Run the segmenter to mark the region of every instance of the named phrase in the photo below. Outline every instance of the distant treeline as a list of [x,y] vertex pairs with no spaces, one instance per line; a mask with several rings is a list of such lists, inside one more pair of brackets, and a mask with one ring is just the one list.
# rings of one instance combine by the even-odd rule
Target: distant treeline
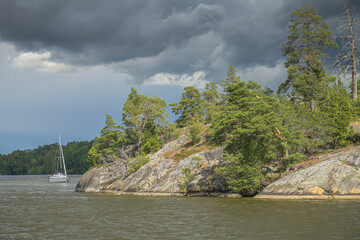
[[[49,145],[39,146],[38,148],[31,150],[16,150],[9,154],[5,155],[0,154],[0,175],[12,175],[51,174],[54,160],[58,148],[58,144],[51,144]],[[70,142],[65,146],[63,146],[63,150],[68,174],[82,174],[90,167],[87,159],[88,152],[92,145],[93,141],[90,142],[86,141],[81,141],[79,142]]]

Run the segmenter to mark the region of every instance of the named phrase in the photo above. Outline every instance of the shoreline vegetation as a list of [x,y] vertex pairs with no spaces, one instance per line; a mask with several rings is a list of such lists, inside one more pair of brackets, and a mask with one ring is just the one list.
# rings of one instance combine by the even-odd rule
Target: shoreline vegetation
[[[81,191],[86,189],[89,182],[89,188],[101,191],[115,190],[117,192],[181,192],[185,195],[212,192],[224,192],[240,194],[244,196],[255,196],[267,186],[287,173],[294,171],[295,165],[305,162],[308,158],[332,149],[338,149],[359,145],[359,136],[353,131],[360,116],[360,105],[353,93],[357,91],[357,83],[352,82],[350,94],[340,79],[327,73],[332,69],[326,69],[323,64],[327,49],[338,49],[344,42],[335,42],[327,24],[317,13],[315,6],[304,6],[292,12],[288,40],[282,50],[286,59],[285,66],[288,71],[288,78],[275,92],[252,81],[241,81],[234,68],[229,66],[226,80],[222,80],[219,87],[215,82],[208,82],[202,92],[191,86],[185,87],[179,103],[168,104],[178,118],[173,125],[168,122],[166,112],[167,102],[157,97],[150,97],[139,93],[133,87],[123,107],[121,124],[117,125],[110,115],[106,115],[105,127],[101,131],[101,136],[96,138],[89,154],[89,161],[92,169],[77,189]],[[205,171],[203,163],[209,164],[211,160],[204,157],[213,147],[222,147],[221,157],[213,160],[218,163]],[[185,132],[185,143],[174,144],[170,147],[169,142],[179,138]],[[176,175],[176,178],[161,177],[157,171],[163,171],[164,175]],[[179,183],[175,185],[168,184],[169,179]],[[121,175],[115,177],[106,176],[116,173]],[[217,182],[212,181],[214,177],[218,178]]]
[[[45,145],[31,150],[17,150],[5,155],[0,154],[0,175],[33,175],[50,174],[52,171],[54,159],[58,146],[55,142],[54,144]],[[67,169],[69,174],[83,174],[90,166],[87,160],[88,152],[92,145],[92,141],[81,141],[77,142],[73,141],[66,144],[63,148]]]
[[[88,153],[89,170],[84,174],[76,187],[76,191],[102,192],[139,195],[176,194],[191,196],[225,194],[250,197],[276,199],[359,199],[360,191],[348,194],[348,189],[340,189],[344,184],[351,190],[360,188],[360,172],[356,168],[359,164],[349,152],[346,161],[342,159],[328,160],[317,162],[312,166],[305,165],[320,154],[339,149],[344,150],[359,145],[360,103],[357,97],[359,85],[357,74],[348,87],[339,78],[328,73],[338,69],[326,69],[324,65],[327,58],[325,51],[332,50],[344,54],[347,39],[335,41],[327,23],[318,15],[315,6],[305,6],[292,12],[288,38],[282,50],[285,57],[288,77],[275,92],[252,81],[242,81],[231,64],[227,70],[227,77],[218,85],[213,82],[208,82],[203,91],[191,86],[185,87],[179,102],[169,104],[173,113],[178,117],[174,123],[169,123],[166,111],[168,104],[159,97],[140,94],[133,86],[122,109],[122,121],[119,125],[113,121],[112,116],[106,114],[105,127],[100,130],[100,136],[95,138]],[[304,170],[309,171],[313,170],[312,174],[323,173],[323,169],[314,168],[326,163],[335,168],[333,181],[341,187],[332,189],[328,186],[318,186],[316,180],[309,188],[315,188],[322,193],[307,194],[307,186],[297,188],[302,195],[283,193],[279,189],[276,195],[263,192],[273,183]],[[358,58],[351,58],[350,62],[336,62],[339,69],[351,69],[355,60],[357,67]],[[352,174],[353,179],[346,178],[347,174]],[[336,169],[342,169],[339,174]]]

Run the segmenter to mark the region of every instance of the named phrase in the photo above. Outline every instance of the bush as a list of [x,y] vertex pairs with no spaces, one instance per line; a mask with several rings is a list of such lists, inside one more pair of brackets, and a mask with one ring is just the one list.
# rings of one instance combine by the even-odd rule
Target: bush
[[202,126],[198,121],[192,121],[192,123],[189,127],[190,138],[192,142],[190,142],[194,145],[200,142],[201,138]]
[[137,171],[138,169],[150,161],[149,157],[144,155],[139,155],[135,157],[128,160],[127,159],[128,165],[128,170],[133,173]]
[[195,177],[192,173],[191,175],[191,169],[189,168],[183,168],[182,171],[182,179],[177,181],[180,185],[180,188],[182,192],[183,192],[186,196],[188,192],[188,185],[191,181],[195,179]]
[[257,194],[262,189],[261,182],[265,176],[262,171],[261,164],[252,162],[246,162],[241,154],[233,155],[229,154],[225,154],[224,159],[228,162],[226,166],[221,167],[216,170],[217,174],[223,175],[225,178],[229,189],[234,191],[245,196],[253,196]]

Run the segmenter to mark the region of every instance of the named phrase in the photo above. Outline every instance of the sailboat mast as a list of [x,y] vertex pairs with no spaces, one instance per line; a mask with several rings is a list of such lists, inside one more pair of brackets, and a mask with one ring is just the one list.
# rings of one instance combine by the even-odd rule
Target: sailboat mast
[[62,147],[61,142],[61,135],[59,135],[59,146],[60,156],[62,161],[65,174],[66,177],[67,175],[66,168],[64,158]]

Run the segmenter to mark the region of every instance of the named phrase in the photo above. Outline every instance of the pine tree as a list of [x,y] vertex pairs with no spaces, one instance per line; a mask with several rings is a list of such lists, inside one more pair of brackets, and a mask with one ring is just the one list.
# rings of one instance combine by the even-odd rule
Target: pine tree
[[218,171],[219,173],[224,174],[231,189],[245,195],[254,195],[260,188],[260,182],[263,177],[262,165],[267,163],[279,157],[285,156],[286,152],[286,146],[282,143],[286,142],[286,136],[282,137],[285,131],[282,127],[282,121],[276,112],[279,107],[278,103],[274,97],[265,95],[265,91],[257,84],[251,81],[247,83],[239,81],[225,89],[227,102],[222,111],[219,111],[212,120],[212,135],[214,140],[225,144],[225,158],[229,163]]
[[217,86],[214,82],[213,82],[206,83],[205,88],[205,89],[202,93],[202,97],[204,105],[205,113],[205,121],[209,122],[214,114],[216,110],[216,104],[217,104],[220,97],[218,92],[217,90]]
[[230,65],[229,64],[227,75],[228,76],[225,80],[221,80],[221,81],[220,85],[225,89],[230,86],[234,84],[235,84],[240,81],[240,76],[237,76],[236,74],[236,70]]
[[95,166],[100,165],[105,158],[109,161],[117,156],[121,147],[127,144],[129,140],[125,133],[124,129],[116,125],[116,124],[113,120],[111,115],[106,114],[105,127],[100,130],[102,136],[96,137],[93,143],[92,147],[89,151],[88,156],[88,161],[92,167]]
[[320,92],[328,82],[329,80],[321,61],[324,56],[324,50],[331,46],[337,47],[337,44],[332,41],[331,33],[327,24],[317,13],[315,6],[305,6],[293,12],[291,22],[292,23],[289,28],[290,33],[286,45],[283,50],[286,57],[287,55],[287,61],[285,65],[288,70],[288,78],[286,82],[280,85],[279,90],[280,93],[284,93],[290,90],[292,97],[300,101],[310,103],[310,108],[313,113],[315,110],[315,102]]
[[329,134],[332,140],[331,144],[333,148],[341,147],[345,146],[353,134],[352,128],[350,127],[350,123],[352,112],[351,101],[345,88],[340,80],[333,86],[328,87],[326,92],[325,92],[319,107],[322,111],[323,118],[327,121],[324,122],[329,129]]
[[178,126],[183,127],[187,126],[192,118],[199,118],[198,120],[202,121],[202,117],[204,113],[203,110],[203,100],[201,99],[201,95],[199,91],[194,87],[188,86],[184,88],[181,99],[179,103],[170,104],[172,110],[175,115],[180,115],[176,122]]

